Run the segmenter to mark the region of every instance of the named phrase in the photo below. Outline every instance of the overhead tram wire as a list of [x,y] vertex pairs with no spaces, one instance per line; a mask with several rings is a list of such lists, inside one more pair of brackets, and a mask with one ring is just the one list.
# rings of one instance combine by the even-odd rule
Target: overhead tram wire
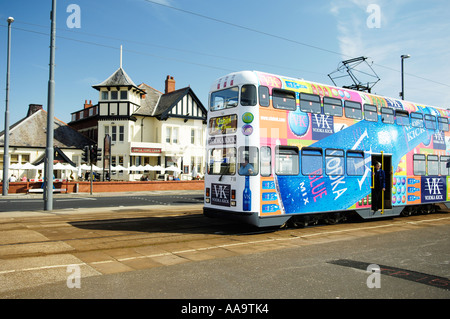
[[[152,0],[142,0],[144,1],[153,4],[172,9],[180,12],[185,13],[205,19],[238,28],[282,40],[296,44],[314,49],[333,54],[349,58],[354,58],[354,57],[338,52],[328,49],[309,44],[281,36],[263,31],[248,27],[229,22],[216,18],[179,8]],[[437,81],[408,73],[404,73],[404,74],[426,81],[445,86],[450,87],[450,85],[448,84]],[[372,63],[375,65],[395,72],[400,73],[400,71],[393,68],[376,63]]]
[[[182,52],[215,58],[244,63],[248,63],[282,69],[287,69],[291,71],[310,73],[321,75],[325,73],[314,71],[295,68],[288,66],[283,66],[240,59],[232,57],[217,55],[201,52],[171,47],[147,42],[143,42],[103,35],[72,30],[68,30],[65,28],[56,28],[60,31],[70,32],[74,34],[80,34],[100,38],[108,39],[121,42],[122,43],[129,43],[147,46],[151,46],[169,50]],[[176,62],[191,64],[218,70],[229,72],[233,72],[237,70],[218,67],[174,58],[169,58],[165,56],[161,56],[145,52],[127,49],[123,50],[131,53],[150,56],[167,60],[178,61]],[[57,35],[57,38],[83,43],[116,50],[117,46],[102,44],[85,40],[81,40],[65,36]],[[48,36],[48,33],[38,31],[15,27],[16,30]],[[19,23],[36,27],[47,28],[47,26],[20,21],[16,21]],[[3,25],[0,24],[0,27],[8,27]]]

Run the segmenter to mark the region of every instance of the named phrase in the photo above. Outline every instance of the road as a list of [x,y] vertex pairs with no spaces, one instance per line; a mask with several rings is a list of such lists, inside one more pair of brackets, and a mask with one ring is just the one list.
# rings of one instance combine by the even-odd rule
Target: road
[[[113,194],[105,193],[98,193],[93,195],[83,194],[55,194],[54,197],[53,209],[57,210],[66,209],[90,208],[135,206],[148,205],[173,205],[196,204],[203,203],[203,191],[177,191],[171,192],[155,191],[153,192],[141,192]],[[29,195],[21,194],[19,195],[9,195],[5,197],[0,197],[0,212],[25,211],[30,211],[41,210],[45,207],[42,195]]]
[[[446,213],[387,219],[361,223],[355,222],[298,229],[260,229],[227,221],[206,218],[202,214],[202,204],[126,206],[89,209],[16,212],[0,213],[0,298],[189,298],[219,298],[216,305],[231,298],[255,299],[346,298],[376,299],[381,298],[403,298],[450,299],[450,273],[450,215]],[[371,273],[366,270],[370,264],[379,264],[381,273],[371,284],[380,284],[380,288],[369,288],[367,283]],[[177,307],[171,307],[170,311],[180,311],[185,302],[180,300]],[[181,197],[173,200],[184,201]]]

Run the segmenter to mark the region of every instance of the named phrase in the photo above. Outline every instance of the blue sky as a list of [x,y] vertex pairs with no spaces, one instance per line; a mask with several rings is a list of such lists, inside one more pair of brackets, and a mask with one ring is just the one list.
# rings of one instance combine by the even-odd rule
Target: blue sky
[[[230,72],[242,70],[257,70],[331,84],[328,74],[335,71],[340,61],[364,55],[374,62],[373,68],[381,79],[373,88],[373,92],[396,98],[401,88],[400,75],[400,55],[409,53],[412,57],[405,61],[405,95],[407,100],[450,108],[450,22],[448,15],[450,4],[447,0],[418,1],[412,0],[337,0],[329,1],[281,0],[275,1],[259,0],[57,0],[55,116],[66,122],[70,122],[70,113],[82,108],[85,100],[98,101],[98,92],[91,87],[106,79],[119,67],[120,45],[123,45],[123,68],[137,85],[143,82],[163,92],[166,75],[175,77],[177,89],[190,85],[206,107],[209,85],[216,79]],[[13,16],[10,95],[10,124],[25,117],[29,104],[42,104],[47,108],[50,18],[51,0],[1,0],[0,6],[0,130],[4,129],[6,69],[7,17]],[[71,3],[80,7],[80,28],[70,28],[67,20],[73,21],[73,11],[67,12]],[[378,11],[369,10],[374,4]],[[151,2],[160,2],[163,6]]]

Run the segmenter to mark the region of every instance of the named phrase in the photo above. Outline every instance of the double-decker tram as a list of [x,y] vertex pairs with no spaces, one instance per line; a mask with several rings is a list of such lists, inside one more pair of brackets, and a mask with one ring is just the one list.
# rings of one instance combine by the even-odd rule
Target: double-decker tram
[[[289,221],[296,225],[310,223],[322,219],[332,224],[355,212],[365,219],[429,211],[437,204],[450,204],[450,171],[448,163],[450,159],[448,110],[302,80],[254,71],[242,71],[224,76],[213,83],[210,91],[207,134],[207,172],[205,176],[205,196],[204,215],[212,217],[234,218],[261,227],[282,225]],[[375,166],[379,161],[385,174],[384,191],[375,187]],[[371,199],[381,195],[380,208],[373,210]]]

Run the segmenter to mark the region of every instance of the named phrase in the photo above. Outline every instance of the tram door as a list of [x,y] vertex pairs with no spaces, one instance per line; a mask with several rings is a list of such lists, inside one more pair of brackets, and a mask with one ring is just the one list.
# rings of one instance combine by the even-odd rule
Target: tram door
[[[381,169],[385,172],[385,189],[384,194],[380,194],[384,200],[384,209],[392,209],[392,180],[393,176],[392,167],[392,156],[381,153],[382,154],[372,154],[372,209],[374,206],[374,198],[376,198],[375,192],[377,191],[374,186],[375,186],[375,163],[378,162],[382,165]],[[382,207],[378,207],[378,210],[382,210]]]

